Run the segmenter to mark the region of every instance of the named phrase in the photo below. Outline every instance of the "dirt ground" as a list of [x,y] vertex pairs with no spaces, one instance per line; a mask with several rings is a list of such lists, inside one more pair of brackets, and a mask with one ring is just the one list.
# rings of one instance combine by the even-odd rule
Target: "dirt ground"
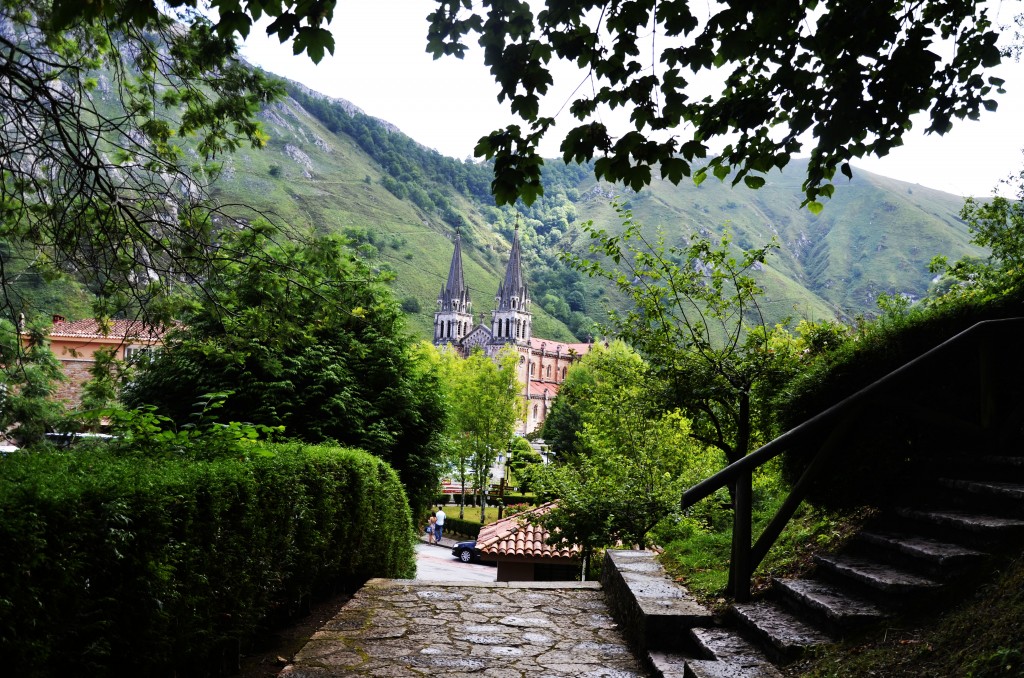
[[340,609],[352,596],[348,593],[341,593],[325,599],[312,603],[308,613],[293,619],[289,624],[269,632],[256,643],[252,652],[242,657],[240,662],[241,670],[236,675],[240,678],[273,678],[305,644],[308,639],[327,621],[335,616]]

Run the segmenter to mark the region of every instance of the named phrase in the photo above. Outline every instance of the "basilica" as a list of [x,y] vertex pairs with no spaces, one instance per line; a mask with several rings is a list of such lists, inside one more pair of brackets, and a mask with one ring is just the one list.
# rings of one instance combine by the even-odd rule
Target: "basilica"
[[469,289],[463,277],[460,233],[455,234],[454,251],[446,284],[441,288],[434,319],[434,344],[440,346],[449,345],[465,357],[477,347],[493,358],[506,346],[512,346],[519,355],[517,378],[523,388],[522,397],[526,403],[525,421],[521,422],[519,434],[531,433],[542,425],[545,418],[571,363],[589,351],[591,343],[567,343],[533,336],[529,292],[522,273],[518,227],[514,234],[511,251],[503,282],[499,284],[489,326],[482,321],[474,326]]

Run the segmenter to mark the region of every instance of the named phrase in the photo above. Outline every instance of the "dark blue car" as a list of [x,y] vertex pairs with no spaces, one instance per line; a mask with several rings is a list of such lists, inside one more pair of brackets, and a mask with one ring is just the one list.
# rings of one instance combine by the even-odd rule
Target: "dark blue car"
[[456,544],[452,550],[452,555],[465,563],[476,562],[481,562],[481,554],[480,550],[476,548],[476,541],[463,541]]

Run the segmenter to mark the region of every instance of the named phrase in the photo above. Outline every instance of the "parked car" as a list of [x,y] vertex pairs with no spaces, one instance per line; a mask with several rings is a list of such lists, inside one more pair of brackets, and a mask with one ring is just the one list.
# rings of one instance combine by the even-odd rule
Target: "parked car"
[[476,548],[476,541],[463,541],[456,544],[452,550],[452,555],[465,563],[476,562],[481,562],[481,554],[480,550]]

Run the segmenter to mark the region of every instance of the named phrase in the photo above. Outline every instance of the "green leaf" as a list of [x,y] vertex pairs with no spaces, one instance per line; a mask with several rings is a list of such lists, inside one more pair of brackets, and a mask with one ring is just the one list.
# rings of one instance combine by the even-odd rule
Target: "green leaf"
[[817,201],[812,201],[807,204],[808,209],[812,214],[817,215],[821,213],[824,209],[824,205]]
[[749,175],[744,178],[744,182],[748,188],[755,189],[755,190],[761,188],[765,183],[765,178],[758,176],[753,176]]

